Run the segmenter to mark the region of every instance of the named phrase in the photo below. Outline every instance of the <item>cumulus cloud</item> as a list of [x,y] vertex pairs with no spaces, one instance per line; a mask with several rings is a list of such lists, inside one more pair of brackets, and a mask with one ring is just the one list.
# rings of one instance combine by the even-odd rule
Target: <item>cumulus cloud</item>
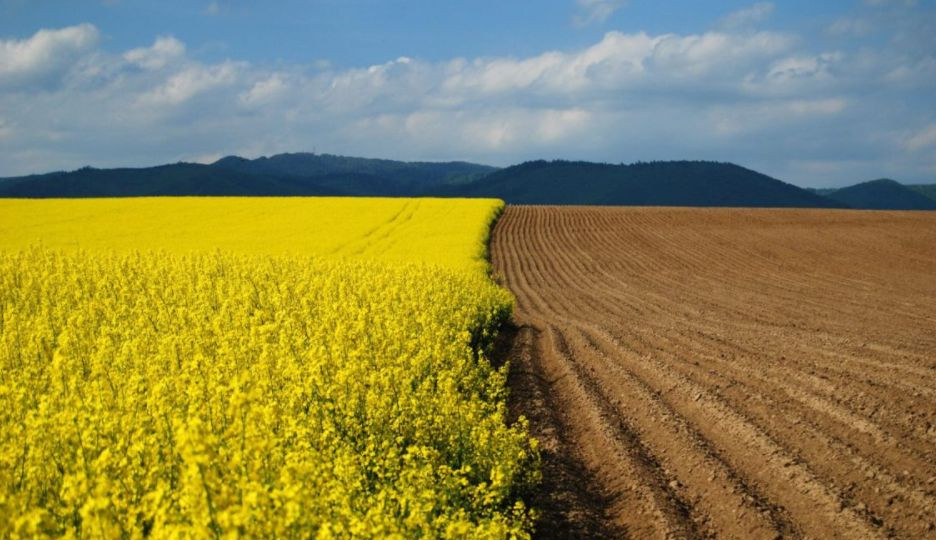
[[532,144],[542,147],[550,147],[580,136],[591,126],[591,113],[583,109],[533,108],[504,107],[506,108],[467,113],[456,110],[430,110],[399,114],[382,114],[364,118],[347,128],[349,134],[366,134],[372,137],[390,137],[420,146],[430,146],[442,151],[447,146],[463,146],[478,152],[520,151]]
[[99,32],[92,24],[83,24],[59,29],[42,29],[29,38],[18,40],[14,39],[0,40],[0,87],[39,87],[57,84],[58,78],[67,72],[75,60],[95,46],[99,38]]
[[277,73],[273,74],[252,84],[250,88],[240,94],[240,99],[243,104],[250,105],[260,105],[274,103],[282,95],[287,92],[291,84],[283,74]]
[[189,66],[174,74],[161,85],[139,96],[138,104],[144,106],[173,106],[181,104],[198,95],[219,87],[233,84],[237,79],[238,66],[230,61],[219,65],[211,66]]
[[144,69],[151,70],[161,69],[165,67],[169,64],[183,58],[186,51],[183,43],[171,36],[164,36],[157,38],[152,46],[148,47],[132,49],[123,54],[123,58],[128,62],[135,64]]
[[927,69],[936,70],[936,59],[913,48],[868,50],[818,50],[794,34],[725,27],[697,34],[658,34],[612,31],[582,49],[547,51],[526,57],[459,58],[433,62],[405,56],[363,67],[313,69],[294,64],[258,65],[234,60],[208,63],[199,60],[174,36],[159,36],[148,45],[112,53],[97,47],[99,31],[91,25],[44,31],[26,39],[0,41],[0,176],[82,166],[140,165],[179,160],[207,161],[233,152],[250,157],[286,151],[314,150],[405,159],[465,159],[502,165],[542,156],[615,161],[646,159],[704,158],[734,161],[801,184],[863,179],[867,176],[921,175],[935,166],[926,156],[936,141],[936,113],[925,97],[936,91],[936,77],[925,77]]
[[453,65],[443,84],[445,90],[455,95],[480,96],[518,92],[546,94],[557,97],[605,91],[626,87],[644,87],[667,83],[671,89],[679,88],[678,80],[692,80],[693,85],[711,81],[727,71],[748,68],[789,48],[793,40],[784,35],[765,32],[752,34],[732,35],[717,32],[684,36],[669,34],[650,36],[643,32],[632,34],[609,32],[595,45],[574,53],[550,52],[526,59],[490,59]]

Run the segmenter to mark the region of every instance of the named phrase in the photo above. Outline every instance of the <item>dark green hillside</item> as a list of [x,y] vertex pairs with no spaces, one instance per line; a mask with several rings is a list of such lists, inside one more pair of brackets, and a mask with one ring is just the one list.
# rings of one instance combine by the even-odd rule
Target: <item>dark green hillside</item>
[[936,184],[919,184],[917,185],[909,185],[905,186],[910,189],[935,201],[936,201]]
[[837,190],[827,196],[828,197],[854,208],[865,209],[915,210],[936,210],[936,202],[918,192],[891,179],[880,179],[855,185]]
[[533,204],[780,207],[934,209],[936,202],[921,193],[933,194],[935,186],[903,186],[891,180],[881,180],[841,189],[806,190],[734,164],[700,161],[643,162],[625,165],[562,161],[532,161],[502,169],[463,162],[431,163],[384,160],[305,153],[295,153],[252,159],[226,157],[210,165],[180,163],[144,168],[99,169],[87,167],[73,171],[0,179],[0,197],[51,198],[158,196],[405,196],[498,197],[510,203]]
[[415,191],[431,186],[468,183],[497,169],[493,167],[463,162],[410,162],[307,153],[286,153],[251,160],[234,156],[225,157],[215,163],[211,166],[247,173],[294,177],[316,177],[328,175],[367,175],[386,179],[399,191]]
[[186,163],[179,163],[148,168],[100,169],[86,167],[72,172],[59,172],[0,180],[0,197],[49,198],[156,196],[213,195],[217,196],[236,195],[324,195],[330,192],[312,183],[260,175],[252,175],[219,169],[206,165]]
[[492,167],[461,162],[439,163],[410,163],[386,160],[310,154],[282,154],[253,160],[231,156],[210,165],[183,163],[144,168],[98,169],[88,167],[73,171],[0,179],[0,197],[51,198],[199,195],[283,196],[304,195],[417,196],[443,185],[457,185],[471,182],[496,169]]
[[844,205],[797,187],[733,164],[697,161],[654,162],[619,165],[561,161],[533,161],[497,171],[474,183],[448,192],[456,195],[497,197],[516,204],[562,204],[607,205],[787,207],[840,207]]

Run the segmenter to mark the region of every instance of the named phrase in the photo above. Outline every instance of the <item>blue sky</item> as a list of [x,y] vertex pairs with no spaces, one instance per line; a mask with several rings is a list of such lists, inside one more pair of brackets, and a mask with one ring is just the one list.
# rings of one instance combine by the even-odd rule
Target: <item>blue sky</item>
[[401,159],[437,160],[464,159],[503,166],[528,159],[555,157],[620,162],[657,159],[711,159],[735,162],[800,185],[832,186],[887,176],[906,182],[936,182],[936,9],[933,1],[895,0],[737,2],[582,0],[504,2],[354,0],[251,2],[245,0],[131,1],[0,0],[0,175],[24,174],[84,166],[140,166],[183,160],[207,162],[229,153],[252,157],[287,151],[313,151]]

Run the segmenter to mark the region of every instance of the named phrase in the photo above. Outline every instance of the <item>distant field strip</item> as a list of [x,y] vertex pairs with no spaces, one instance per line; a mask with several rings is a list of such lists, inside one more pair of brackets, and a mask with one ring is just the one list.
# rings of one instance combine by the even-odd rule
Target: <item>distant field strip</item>
[[485,231],[480,224],[489,223],[500,203],[490,199],[463,199],[297,198],[249,197],[211,198],[183,197],[170,198],[93,199],[40,201],[0,199],[0,250],[9,251],[39,245],[48,248],[127,251],[141,248],[181,253],[216,249],[244,254],[337,256],[394,262],[422,262],[458,268],[482,260]]
[[517,327],[512,344],[511,405],[514,414],[525,414],[542,445],[544,487],[533,500],[543,509],[542,537],[641,538],[936,538],[936,213],[715,209],[508,207],[494,232],[492,251],[495,267],[517,298]]
[[532,517],[518,496],[536,477],[536,451],[522,424],[506,425],[505,372],[487,362],[496,332],[512,311],[512,296],[489,280],[485,255],[489,227],[502,208],[501,201],[370,199],[190,199],[0,201],[0,538],[527,538]]

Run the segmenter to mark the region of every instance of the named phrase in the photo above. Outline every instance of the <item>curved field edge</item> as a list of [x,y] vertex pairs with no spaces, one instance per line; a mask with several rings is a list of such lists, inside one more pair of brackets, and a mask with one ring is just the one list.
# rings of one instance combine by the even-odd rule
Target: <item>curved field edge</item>
[[[536,474],[536,450],[522,423],[507,426],[505,404],[506,366],[496,370],[486,359],[496,332],[510,316],[513,299],[471,260],[457,269],[438,265],[223,252],[89,251],[37,247],[0,253],[0,537],[38,537],[372,537],[525,538],[530,533],[530,513],[518,497]],[[504,205],[497,201],[477,228],[476,251],[482,255],[490,227]]]

